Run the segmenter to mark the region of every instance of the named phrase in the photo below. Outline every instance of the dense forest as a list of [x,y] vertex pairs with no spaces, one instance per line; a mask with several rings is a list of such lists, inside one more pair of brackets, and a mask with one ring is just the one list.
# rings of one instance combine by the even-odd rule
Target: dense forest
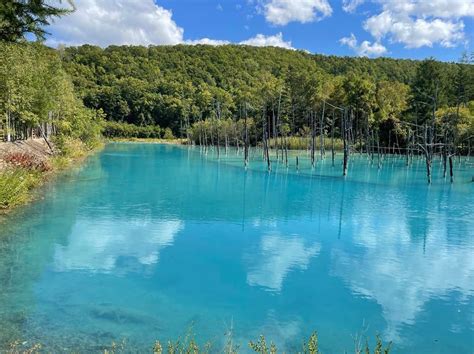
[[102,111],[108,121],[127,123],[132,125],[108,124],[105,132],[109,135],[127,135],[162,136],[165,130],[154,127],[170,128],[175,135],[191,137],[207,123],[208,129],[243,130],[242,125],[237,123],[245,117],[256,132],[248,139],[261,141],[263,125],[267,125],[268,138],[277,138],[283,134],[306,135],[323,115],[324,120],[316,134],[329,135],[331,123],[336,125],[334,135],[341,136],[340,127],[341,113],[336,107],[352,107],[354,129],[358,131],[367,126],[378,131],[383,146],[406,144],[407,136],[402,123],[406,122],[421,125],[430,120],[434,109],[438,120],[449,118],[454,121],[458,141],[468,141],[473,132],[472,102],[474,98],[474,67],[467,56],[459,63],[443,63],[430,59],[423,61],[356,58],[314,55],[299,51],[231,45],[217,47],[209,46],[112,46],[105,49],[89,45],[53,50],[38,44],[19,43],[14,44],[2,43],[0,62],[1,89],[0,106],[4,114],[4,135],[13,135],[17,138],[28,136],[28,130],[40,127],[39,123],[49,122],[54,129],[78,131],[70,125],[91,119],[88,115],[100,116]]
[[[105,49],[87,45],[79,47],[59,50],[66,70],[71,76],[77,91],[87,107],[103,110],[108,120],[142,126],[152,125],[171,128],[175,135],[190,136],[206,122],[211,130],[239,131],[238,121],[247,116],[258,132],[254,136],[261,140],[263,125],[267,126],[269,138],[276,138],[284,134],[307,134],[320,115],[324,116],[323,126],[318,128],[324,134],[329,134],[331,122],[335,114],[336,127],[341,127],[339,111],[330,107],[351,107],[354,127],[357,131],[367,126],[380,132],[380,144],[387,146],[396,142],[400,147],[407,138],[401,123],[406,122],[422,125],[432,118],[433,108],[439,120],[448,115],[454,114],[457,138],[465,141],[473,132],[472,101],[474,97],[474,67],[467,56],[458,63],[444,63],[429,59],[424,61],[400,60],[385,58],[371,59],[313,55],[304,52],[281,49],[230,45],[216,47],[210,46],[112,46]],[[107,130],[111,135],[120,133],[117,124]],[[128,126],[122,134],[128,134],[132,128]]]

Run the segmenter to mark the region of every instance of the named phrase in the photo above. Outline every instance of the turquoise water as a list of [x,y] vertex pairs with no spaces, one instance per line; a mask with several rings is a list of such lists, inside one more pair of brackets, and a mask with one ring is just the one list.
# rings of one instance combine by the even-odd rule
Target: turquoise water
[[378,332],[385,341],[393,341],[395,353],[473,353],[474,342],[474,236],[472,164],[456,161],[456,181],[452,186],[441,177],[441,165],[436,161],[433,185],[427,187],[423,161],[419,160],[407,169],[404,159],[385,158],[381,170],[363,155],[352,157],[348,178],[342,179],[339,155],[334,168],[328,158],[311,169],[306,156],[300,156],[300,168],[297,173],[293,155],[288,169],[275,161],[269,174],[258,150],[254,152],[249,170],[242,168],[242,153],[233,151],[217,159],[215,150],[203,155],[198,148],[140,144],[109,144],[102,153],[89,159],[82,168],[63,176],[42,190],[44,198],[14,214],[7,223],[0,225],[0,342],[3,346],[15,339],[38,342],[53,352],[75,349],[86,352],[97,351],[115,341],[125,339],[130,347],[142,351],[150,349],[156,339],[164,341],[195,332],[200,342],[211,341],[216,352],[222,347],[227,332],[232,328],[233,338],[246,352],[248,340],[264,334],[281,348],[293,352],[314,329],[319,333],[321,350],[327,353],[353,352],[355,338],[374,338]]

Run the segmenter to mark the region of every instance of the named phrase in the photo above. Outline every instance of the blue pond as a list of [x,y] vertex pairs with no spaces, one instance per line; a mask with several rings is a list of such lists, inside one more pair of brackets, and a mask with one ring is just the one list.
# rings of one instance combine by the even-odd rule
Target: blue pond
[[356,340],[373,342],[376,334],[393,343],[394,353],[472,353],[474,342],[474,187],[471,162],[455,160],[455,184],[443,180],[440,161],[435,163],[433,185],[427,186],[423,160],[417,160],[408,168],[403,158],[385,157],[381,170],[364,155],[352,157],[348,177],[342,179],[339,155],[333,168],[329,156],[311,169],[306,155],[301,155],[299,172],[292,155],[289,168],[275,161],[270,174],[258,151],[252,151],[252,162],[247,170],[243,169],[242,152],[221,150],[219,160],[214,149],[204,154],[198,148],[145,144],[110,143],[103,152],[89,159],[80,169],[66,174],[40,191],[43,198],[12,215],[0,228],[0,346],[17,339],[37,343],[54,352],[72,350],[90,352],[123,340],[136,351],[150,350],[155,340],[180,339],[193,332],[200,343],[210,341],[216,353],[223,347],[228,331],[246,353],[248,341],[262,334],[288,352],[296,351],[313,330],[318,330],[321,350],[326,353],[353,352]]

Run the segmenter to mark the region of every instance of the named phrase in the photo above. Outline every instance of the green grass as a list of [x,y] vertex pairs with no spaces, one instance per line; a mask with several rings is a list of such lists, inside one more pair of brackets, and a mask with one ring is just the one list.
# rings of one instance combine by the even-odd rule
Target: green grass
[[[166,345],[162,345],[159,341],[155,342],[153,349],[154,354],[192,354],[216,352],[216,348],[213,348],[212,343],[208,342],[203,345],[199,345],[193,334],[187,334],[183,340],[172,341],[168,341]],[[226,336],[225,344],[223,349],[218,351],[227,354],[236,354],[242,352],[253,352],[261,354],[270,354],[285,353],[285,351],[279,350],[277,346],[272,341],[268,342],[266,338],[262,335],[255,341],[249,341],[247,348],[241,348],[232,341],[232,332],[228,332]],[[390,354],[392,343],[384,344],[378,334],[375,339],[375,344],[372,350],[366,338],[365,344],[355,345],[354,354]],[[310,336],[308,340],[303,342],[300,347],[295,349],[292,353],[305,354],[321,354],[319,347],[319,338],[317,332],[313,332]],[[111,351],[105,350],[105,353],[112,353],[125,351],[125,346],[120,347],[113,343]]]
[[[183,338],[175,341],[169,341],[165,343],[158,341],[146,352],[154,354],[197,354],[220,353],[227,354],[250,353],[269,354],[286,353],[284,350],[280,350],[274,342],[269,341],[262,335],[258,337],[256,341],[250,341],[242,347],[234,342],[231,331],[225,334],[225,340],[223,348],[216,346],[211,342],[207,342],[203,344],[198,343],[193,333],[189,331]],[[355,343],[355,348],[350,351],[345,351],[345,353],[363,354],[390,354],[392,345],[391,342],[385,345],[378,334],[372,347],[365,338],[365,343]],[[38,353],[42,352],[42,344],[37,342],[16,340],[8,344],[9,349],[4,353]],[[313,332],[308,339],[287,353],[302,354],[321,354],[319,340],[317,332]],[[134,347],[125,340],[119,342],[113,342],[109,345],[104,347],[99,345],[94,352],[108,354],[112,354],[138,352],[138,349]],[[90,352],[90,349],[81,348],[70,350],[70,352]]]
[[[287,138],[288,149],[293,150],[303,150],[310,149],[311,145],[311,138],[307,137],[292,136]],[[332,142],[330,137],[324,136],[324,146],[326,151],[330,151],[332,147]],[[280,148],[281,141],[280,137],[276,142],[273,138],[269,140],[269,147],[273,149],[276,147]],[[343,150],[343,143],[341,139],[335,138],[334,141],[335,150]],[[320,139],[318,135],[315,139],[315,149],[317,152],[320,148]]]
[[41,177],[42,173],[36,170],[30,170],[22,168],[8,168],[5,170],[0,172],[0,213],[27,202],[32,199],[32,189],[40,184],[42,180]]

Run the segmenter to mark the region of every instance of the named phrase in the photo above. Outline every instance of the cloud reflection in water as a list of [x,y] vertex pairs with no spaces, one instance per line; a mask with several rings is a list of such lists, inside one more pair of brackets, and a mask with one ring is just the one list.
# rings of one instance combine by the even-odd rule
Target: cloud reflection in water
[[247,283],[252,286],[261,286],[266,288],[271,291],[281,291],[284,280],[288,273],[293,270],[306,270],[310,262],[311,258],[318,255],[320,251],[320,244],[314,241],[310,245],[306,244],[303,238],[296,235],[287,236],[283,236],[277,233],[271,233],[263,236],[260,242],[260,246],[258,251],[259,257],[257,258],[248,256],[248,266]]
[[159,254],[162,249],[173,244],[175,238],[179,231],[183,229],[183,223],[178,220],[157,221],[153,220],[123,220],[111,218],[93,219],[79,218],[73,227],[68,239],[67,245],[56,245],[54,259],[55,271],[85,270],[90,272],[105,273],[122,273],[128,271],[127,266],[120,263],[118,259],[132,259],[141,265],[148,266],[156,264],[159,260]]

